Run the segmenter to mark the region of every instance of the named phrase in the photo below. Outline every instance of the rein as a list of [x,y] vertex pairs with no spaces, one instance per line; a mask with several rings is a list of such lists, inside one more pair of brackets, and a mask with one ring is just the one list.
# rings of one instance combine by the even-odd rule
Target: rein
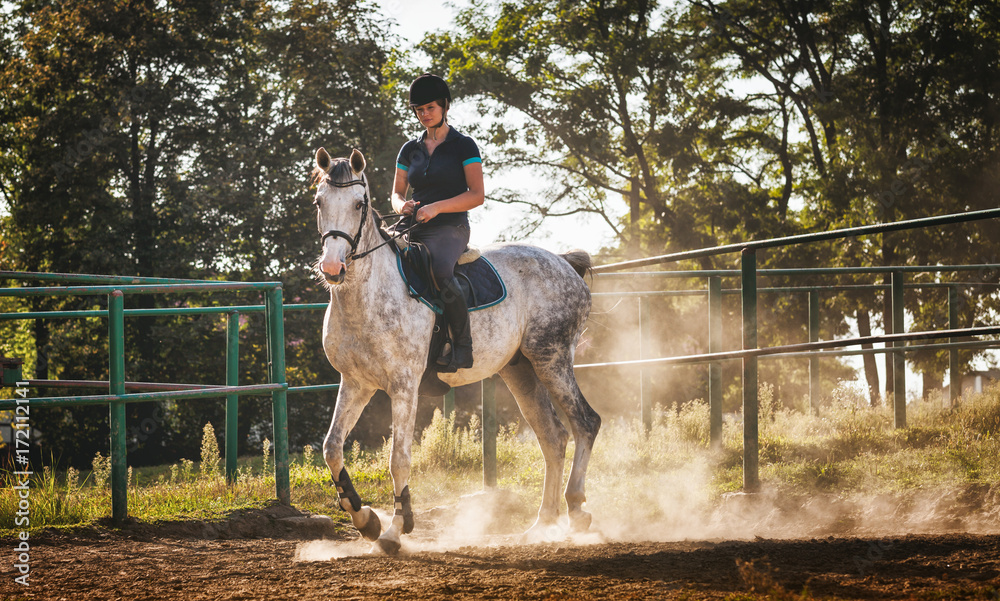
[[[352,254],[352,259],[355,260],[366,256],[385,245],[408,233],[421,224],[417,223],[414,223],[409,226],[401,229],[391,235],[381,243],[365,251],[356,254]],[[403,215],[394,213],[386,216],[388,217],[395,216],[401,216]]]
[[[327,181],[328,185],[340,188],[345,188],[360,185],[364,187],[364,198],[361,204],[362,213],[360,222],[356,234],[352,237],[347,233],[340,230],[329,230],[321,236],[321,245],[325,243],[326,239],[331,237],[338,238],[343,238],[351,244],[351,251],[347,258],[350,262],[367,256],[383,246],[408,233],[420,224],[416,223],[397,231],[382,243],[359,253],[357,250],[370,206],[370,200],[368,192],[368,185],[366,176],[362,174],[362,179],[354,180],[347,182],[337,182]],[[383,217],[376,211],[371,209],[380,221]],[[393,213],[385,216],[404,216],[401,214]]]

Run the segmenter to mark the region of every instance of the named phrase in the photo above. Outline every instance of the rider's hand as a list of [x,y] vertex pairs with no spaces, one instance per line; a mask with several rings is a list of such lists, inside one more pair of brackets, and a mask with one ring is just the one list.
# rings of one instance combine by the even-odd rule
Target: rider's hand
[[439,212],[435,206],[435,202],[426,206],[423,206],[418,209],[416,213],[416,223],[426,223],[435,217]]
[[401,209],[399,214],[406,215],[410,215],[414,213],[419,203],[413,200],[406,200]]

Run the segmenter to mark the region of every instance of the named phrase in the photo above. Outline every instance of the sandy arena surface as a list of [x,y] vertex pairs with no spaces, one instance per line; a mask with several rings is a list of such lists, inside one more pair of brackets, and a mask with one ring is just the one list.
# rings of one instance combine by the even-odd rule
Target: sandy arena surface
[[133,523],[120,530],[103,527],[38,533],[31,540],[29,587],[14,584],[12,541],[5,538],[0,590],[2,599],[102,600],[221,599],[229,600],[320,599],[365,600],[388,599],[719,599],[791,598],[836,599],[1000,599],[1000,536],[957,533],[864,537],[646,542],[609,542],[594,534],[582,540],[521,545],[514,535],[483,536],[476,545],[437,544],[434,531],[417,529],[396,558],[369,554],[370,545],[321,517],[310,517],[286,506],[246,512],[222,522],[192,522],[157,525]]

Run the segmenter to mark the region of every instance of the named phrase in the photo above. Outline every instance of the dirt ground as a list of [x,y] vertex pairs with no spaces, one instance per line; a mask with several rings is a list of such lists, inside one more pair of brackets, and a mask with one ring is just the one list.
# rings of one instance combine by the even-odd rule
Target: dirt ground
[[0,580],[0,599],[102,600],[223,599],[227,600],[524,599],[922,599],[1000,599],[1000,536],[953,533],[874,538],[772,539],[653,542],[554,542],[521,546],[513,535],[493,535],[480,544],[435,549],[430,532],[417,533],[397,557],[366,554],[370,546],[326,519],[282,506],[239,513],[228,520],[213,523],[131,524],[120,530],[103,527],[38,533],[31,539],[29,587],[14,584],[12,540],[4,539]]

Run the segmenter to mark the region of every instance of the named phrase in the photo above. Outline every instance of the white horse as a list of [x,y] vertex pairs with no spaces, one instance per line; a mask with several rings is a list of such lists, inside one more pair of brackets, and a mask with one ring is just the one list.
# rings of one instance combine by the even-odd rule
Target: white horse
[[[398,273],[394,251],[385,246],[361,257],[361,253],[382,243],[371,208],[363,154],[355,149],[349,159],[332,159],[321,147],[314,156],[318,229],[322,236],[322,255],[315,266],[330,288],[330,303],[324,319],[323,342],[326,356],[342,377],[332,422],[324,443],[324,454],[340,497],[340,504],[362,535],[390,555],[400,549],[400,536],[413,530],[413,520],[408,487],[419,383],[425,369],[435,316],[431,309],[411,297]],[[591,294],[583,278],[592,263],[588,254],[580,250],[560,256],[529,245],[508,244],[491,247],[483,253],[505,280],[509,298],[495,306],[471,313],[475,366],[438,377],[449,386],[462,386],[499,373],[513,394],[525,419],[534,431],[545,460],[544,493],[535,524],[524,534],[528,540],[539,540],[559,516],[559,498],[568,434],[557,414],[553,402],[566,414],[576,443],[572,467],[565,492],[571,528],[587,531],[592,517],[582,508],[585,501],[584,483],[589,457],[602,420],[582,395],[573,373],[574,351],[591,307]],[[395,515],[384,533],[377,515],[361,502],[345,468],[343,449],[346,437],[377,389],[384,390],[391,399],[393,429],[390,465],[395,497]]]

